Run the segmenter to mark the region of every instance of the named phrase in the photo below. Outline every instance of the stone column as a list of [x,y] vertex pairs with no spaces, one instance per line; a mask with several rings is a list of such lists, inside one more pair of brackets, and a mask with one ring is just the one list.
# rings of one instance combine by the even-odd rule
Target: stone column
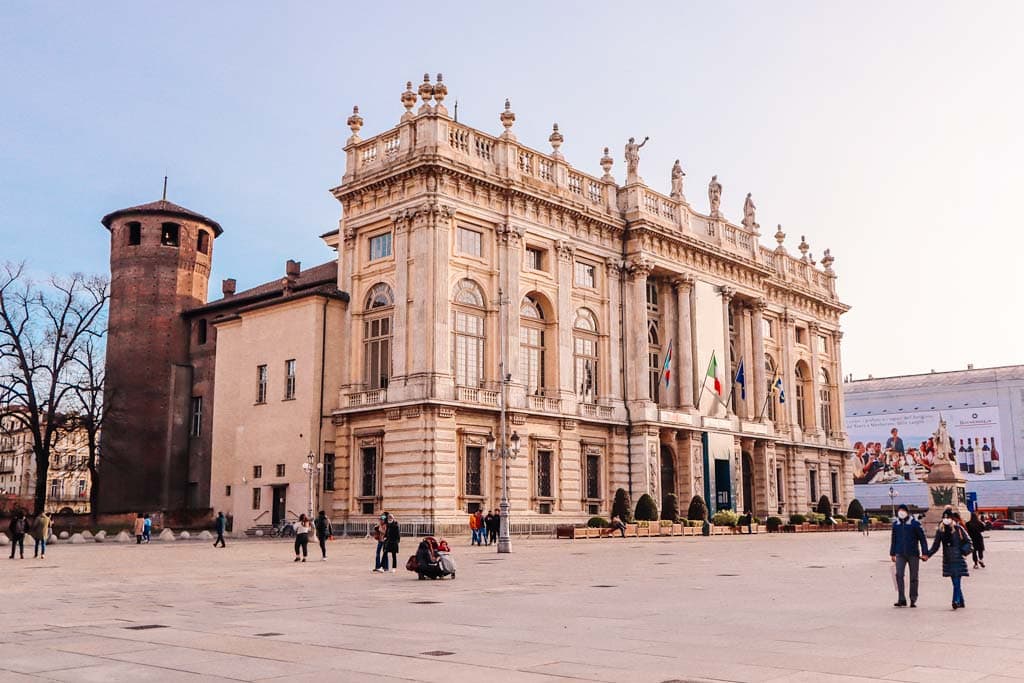
[[395,283],[395,293],[392,358],[393,379],[392,383],[396,385],[392,392],[404,383],[393,380],[404,380],[408,371],[409,346],[407,332],[408,328],[409,294],[408,262],[409,258],[409,221],[403,212],[397,212],[392,216],[393,228]]
[[752,334],[751,324],[752,318],[751,309],[745,304],[740,310],[739,330],[740,344],[740,356],[743,362],[745,387],[742,393],[743,398],[737,403],[740,407],[740,413],[743,418],[749,420],[757,417],[753,406],[754,402]]
[[[353,262],[358,242],[353,229],[346,227],[342,228],[343,241],[340,245],[338,284],[339,290],[351,292],[352,300],[344,307],[342,317],[344,330],[356,330],[356,334],[342,334],[340,340],[340,352],[342,357],[340,382],[343,394],[352,391],[354,386],[359,380],[357,353],[354,337],[361,338],[362,331],[354,314],[356,310],[362,311],[363,301],[359,298],[362,294],[355,291],[354,268]],[[341,401],[339,407],[347,407],[347,402]]]
[[[509,391],[509,406],[525,406],[525,389],[519,365],[520,327],[519,307],[521,302],[519,280],[520,276],[522,228],[507,223],[497,227],[499,258],[499,286],[505,301],[504,308],[506,337],[504,341],[504,348],[499,350],[499,355],[503,350],[505,361],[505,372],[512,376]],[[498,368],[497,358],[494,363],[487,363],[486,367]],[[499,306],[498,316],[502,316],[502,307]],[[500,382],[501,377],[497,375],[493,378]],[[501,324],[501,320],[496,320],[497,324]],[[497,327],[493,332],[497,336]]]
[[685,275],[672,280],[672,286],[675,292],[677,313],[676,320],[675,366],[678,406],[685,409],[692,409],[694,405],[693,344],[691,327],[692,317],[690,292],[693,287],[694,281],[691,276]]
[[787,310],[780,318],[782,341],[782,363],[783,389],[786,394],[785,399],[785,404],[781,405],[778,414],[786,426],[790,428],[798,424],[796,412],[795,379],[794,362],[793,358],[795,339],[795,319],[789,315]]
[[823,426],[820,420],[820,382],[819,378],[820,370],[820,356],[818,348],[818,338],[819,326],[811,321],[808,325],[808,341],[811,351],[811,390],[810,405],[813,416],[811,421],[808,425],[809,431],[819,434],[824,434]]
[[765,354],[763,328],[764,324],[763,314],[767,304],[762,298],[754,302],[752,313],[753,354],[752,372],[754,387],[755,417],[761,421],[765,421],[767,390],[765,368]]
[[642,257],[631,262],[629,266],[629,282],[626,306],[626,333],[628,341],[624,365],[626,376],[632,380],[627,382],[627,387],[632,386],[630,400],[651,401],[647,372],[648,358],[646,291],[646,280],[652,269],[652,264]]
[[[571,298],[573,278],[573,263],[575,248],[568,240],[559,240],[556,244],[558,259],[558,267],[557,276],[558,280],[557,311],[557,340],[556,357],[558,370],[560,398],[563,402],[563,408],[574,409],[568,404],[576,400],[576,390],[574,386],[573,367],[573,323],[575,318]],[[599,381],[597,389],[601,390],[602,386]]]
[[721,295],[723,307],[724,344],[722,357],[719,361],[722,368],[723,391],[726,402],[726,415],[732,415],[731,399],[729,400],[730,393],[734,387],[730,354],[731,339],[729,323],[729,315],[731,302],[735,293],[733,289],[727,286],[723,286],[719,288]]
[[841,438],[846,439],[845,418],[845,405],[844,390],[845,382],[843,371],[841,353],[841,342],[843,335],[842,331],[837,330],[833,337],[833,350],[835,386],[836,390],[833,397],[834,411],[834,432]]
[[[621,282],[622,274],[621,263],[618,259],[610,257],[606,261],[606,282],[608,297],[608,319],[599,321],[602,326],[600,330],[602,336],[608,340],[607,348],[601,348],[599,352],[599,360],[607,358],[608,371],[610,375],[610,381],[607,393],[613,401],[621,400],[623,393],[623,379],[621,370],[624,359],[621,352],[621,336],[623,332],[620,328],[621,304]],[[571,326],[572,322],[568,321],[561,323]]]

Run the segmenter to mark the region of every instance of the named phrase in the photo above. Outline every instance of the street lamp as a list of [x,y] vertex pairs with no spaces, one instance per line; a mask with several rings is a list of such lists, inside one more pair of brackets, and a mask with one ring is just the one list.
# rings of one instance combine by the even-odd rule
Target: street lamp
[[497,553],[511,553],[510,522],[509,517],[510,505],[508,497],[508,460],[517,458],[520,450],[520,437],[516,431],[508,439],[505,421],[504,406],[502,406],[501,417],[501,426],[502,446],[498,450],[494,433],[489,433],[487,440],[487,450],[492,460],[500,458],[502,462],[502,493],[499,507],[500,511],[500,528],[497,546]]
[[895,489],[894,486],[890,486],[889,491],[889,495],[891,503],[891,509],[892,517],[895,517],[895,509],[894,500],[897,495],[898,497],[898,493]]
[[308,480],[308,517],[311,521],[314,516],[313,512],[314,502],[314,479],[318,480],[318,474],[322,467],[322,463],[315,463],[316,455],[311,451],[306,455],[307,462],[302,464],[302,468],[307,472]]

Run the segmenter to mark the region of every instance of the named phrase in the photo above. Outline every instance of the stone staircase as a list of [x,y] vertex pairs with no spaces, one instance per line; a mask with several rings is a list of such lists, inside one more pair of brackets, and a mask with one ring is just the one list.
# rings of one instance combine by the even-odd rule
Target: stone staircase
[[248,537],[256,537],[257,530],[261,531],[263,537],[270,537],[271,532],[274,528],[272,524],[259,524],[251,527],[245,530],[244,534]]

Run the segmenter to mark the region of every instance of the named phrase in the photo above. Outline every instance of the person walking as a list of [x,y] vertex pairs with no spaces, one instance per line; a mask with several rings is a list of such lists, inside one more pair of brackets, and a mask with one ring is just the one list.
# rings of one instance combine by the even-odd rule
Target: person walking
[[483,523],[482,532],[484,536],[485,545],[490,545],[492,541],[490,532],[493,522],[493,511],[488,511],[487,515],[484,516]]
[[383,562],[383,571],[388,573],[389,569],[388,556],[391,556],[390,572],[395,574],[398,562],[397,557],[399,549],[401,534],[400,526],[391,513],[386,513],[387,525],[385,534]]
[[326,540],[333,538],[332,522],[326,516],[325,511],[320,510],[314,524],[317,537],[322,554],[322,561],[327,561],[326,546]]
[[972,512],[970,518],[965,527],[972,543],[973,549],[972,555],[973,563],[973,568],[985,568],[984,559],[984,551],[985,547],[983,533],[985,529],[985,525],[980,519],[977,512]]
[[866,510],[863,514],[861,521],[862,531],[863,535],[869,536],[870,526],[870,518]]
[[475,515],[478,533],[478,545],[483,545],[487,539],[488,532],[486,528],[483,514],[481,510],[476,510]]
[[491,517],[491,521],[486,525],[490,543],[497,543],[499,535],[501,523],[500,511],[493,511]]
[[373,529],[370,535],[377,541],[376,546],[375,567],[372,571],[376,573],[380,573],[384,572],[383,563],[383,555],[385,544],[385,540],[387,529],[387,514],[382,514]]
[[626,527],[619,516],[613,514],[609,525],[606,529],[602,530],[601,535],[606,537],[614,534],[617,530],[624,539]]
[[145,521],[142,513],[137,513],[137,517],[134,521],[133,530],[134,536],[135,534],[137,544],[142,544],[145,526]]
[[226,528],[226,518],[223,512],[220,511],[215,521],[215,529],[217,537],[213,545],[216,548],[219,544],[221,548],[227,547],[226,546],[224,535]]
[[753,522],[754,517],[752,511],[748,509],[745,514],[746,516],[745,522],[746,522],[748,536],[753,534],[752,528]]
[[40,557],[45,560],[46,545],[50,534],[51,520],[44,510],[41,514],[36,517],[32,530],[35,540],[34,557]]
[[927,556],[927,541],[923,528],[918,521],[909,515],[909,510],[906,504],[900,504],[897,513],[897,519],[893,521],[890,549],[890,559],[896,566],[896,582],[898,597],[895,607],[907,607],[905,587],[905,571],[909,567],[909,589],[910,607],[915,607],[918,596],[919,574],[919,561]]
[[151,540],[152,526],[152,520],[149,514],[147,512],[144,517],[143,541],[148,544]]
[[471,545],[477,545],[481,543],[479,522],[476,513],[470,513],[469,518],[469,525],[471,532]]
[[962,588],[962,578],[970,576],[962,548],[965,542],[969,541],[968,533],[958,524],[956,518],[958,514],[949,510],[945,510],[943,516],[932,545],[924,556],[931,557],[941,548],[942,552],[942,575],[951,579],[953,591],[952,598],[952,609],[965,608],[965,603]]
[[15,553],[16,547],[20,552],[20,559],[24,559],[24,537],[28,530],[28,523],[24,511],[18,510],[9,525],[9,534],[11,542],[11,550],[10,559],[15,559]]
[[308,555],[308,548],[309,534],[311,530],[311,525],[310,521],[306,515],[302,514],[295,525],[295,538],[294,547],[295,557],[294,562],[300,562],[300,548],[301,550],[301,561],[305,563]]

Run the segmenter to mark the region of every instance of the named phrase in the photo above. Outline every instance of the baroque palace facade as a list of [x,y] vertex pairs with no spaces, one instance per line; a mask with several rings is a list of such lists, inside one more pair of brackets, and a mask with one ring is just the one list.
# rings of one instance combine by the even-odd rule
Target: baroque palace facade
[[[396,126],[364,140],[358,108],[348,120],[347,164],[341,184],[331,191],[344,208],[338,228],[321,236],[338,257],[306,271],[289,261],[285,278],[235,294],[234,280],[226,280],[223,299],[204,301],[217,222],[165,201],[110,213],[113,283],[107,383],[137,385],[162,361],[170,364],[169,396],[132,395],[136,407],[173,414],[159,423],[165,449],[149,456],[143,443],[105,433],[121,461],[119,491],[137,490],[132,481],[168,478],[158,503],[229,511],[237,531],[307,510],[307,493],[336,520],[369,518],[387,509],[405,520],[464,521],[467,510],[498,508],[501,462],[488,456],[489,436],[500,438],[500,406],[504,392],[509,433],[520,437],[519,457],[509,461],[510,506],[516,520],[574,521],[609,512],[616,489],[652,494],[660,506],[666,493],[676,493],[683,511],[693,495],[705,496],[712,509],[752,510],[758,515],[807,511],[823,494],[844,510],[853,496],[852,468],[843,423],[839,317],[848,308],[837,299],[832,257],[826,251],[818,267],[802,239],[796,256],[788,253],[780,227],[775,249],[759,245],[754,203],[747,194],[741,225],[728,221],[720,210],[722,187],[715,177],[708,187],[709,213],[700,213],[686,199],[679,163],[672,170],[670,195],[655,192],[638,176],[641,143],[626,144],[625,183],[616,182],[608,149],[600,160],[603,176],[589,175],[569,165],[560,151],[563,137],[555,125],[547,153],[519,144],[509,103],[499,117],[503,132],[494,136],[455,121],[444,104],[447,89],[440,77],[400,94],[405,111]],[[128,282],[148,272],[127,269],[137,253],[166,264],[166,287],[179,298],[162,306],[143,287],[136,295],[159,310],[123,316]],[[175,339],[156,360],[137,330],[148,315]],[[714,357],[724,392],[720,399],[707,372]],[[129,345],[138,360],[110,364]],[[307,463],[320,474],[320,485],[309,489]],[[124,501],[108,500],[105,509],[125,507]],[[175,225],[171,246],[161,232]],[[730,383],[742,366],[742,382]]]

